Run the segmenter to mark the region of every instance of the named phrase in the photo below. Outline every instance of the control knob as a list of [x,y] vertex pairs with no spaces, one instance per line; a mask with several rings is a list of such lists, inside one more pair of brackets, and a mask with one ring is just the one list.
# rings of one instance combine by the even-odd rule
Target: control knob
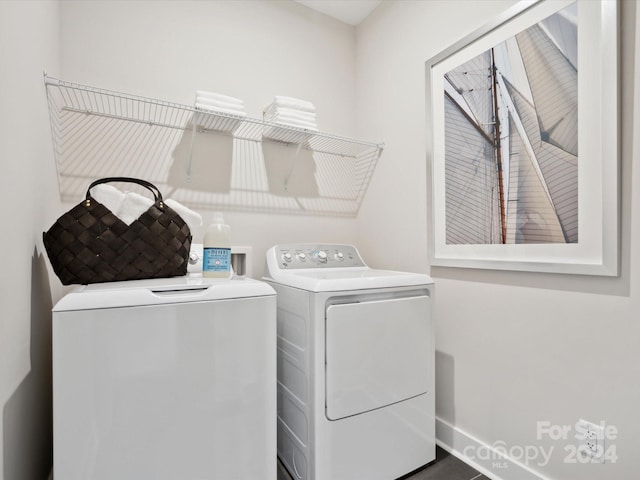
[[284,262],[289,263],[291,262],[293,258],[290,252],[285,252],[287,253],[282,254],[282,258]]
[[339,262],[343,261],[344,259],[344,254],[341,252],[337,252],[334,256],[335,260]]
[[326,252],[322,251],[318,251],[315,253],[315,257],[319,263],[326,263],[327,261],[327,256]]

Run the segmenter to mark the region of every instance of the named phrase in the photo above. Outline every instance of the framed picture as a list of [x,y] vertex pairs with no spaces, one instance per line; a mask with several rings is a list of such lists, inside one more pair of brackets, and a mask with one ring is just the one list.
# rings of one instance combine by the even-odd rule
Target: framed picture
[[429,258],[432,266],[480,268],[617,276],[619,267],[619,229],[618,52],[618,8],[615,0],[542,0],[522,1],[491,22],[426,62],[427,138],[431,190]]

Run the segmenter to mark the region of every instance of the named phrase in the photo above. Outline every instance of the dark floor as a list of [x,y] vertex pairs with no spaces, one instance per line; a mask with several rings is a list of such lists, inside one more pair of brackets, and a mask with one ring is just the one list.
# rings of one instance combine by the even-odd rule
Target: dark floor
[[[488,478],[439,447],[436,447],[436,460],[424,468],[410,475],[402,477],[401,480],[489,480]],[[278,480],[292,480],[282,464],[278,461]],[[353,479],[356,480],[367,480],[365,479]]]

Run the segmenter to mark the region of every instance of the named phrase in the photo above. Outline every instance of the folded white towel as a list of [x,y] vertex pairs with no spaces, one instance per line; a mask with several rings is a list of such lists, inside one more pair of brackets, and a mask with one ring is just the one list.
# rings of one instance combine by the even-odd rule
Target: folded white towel
[[286,115],[276,114],[265,114],[265,120],[271,122],[294,127],[307,129],[317,131],[318,129],[317,123],[315,120],[307,121],[299,119],[299,118]]
[[212,100],[222,101],[223,102],[236,104],[242,106],[244,105],[243,101],[237,98],[212,92],[197,90],[196,93],[197,98],[206,98]]
[[200,104],[195,105],[196,110],[199,110],[204,112],[215,113],[221,113],[233,115],[242,117],[246,116],[246,112],[242,110],[238,109],[231,109]]
[[299,119],[308,122],[316,122],[316,114],[295,109],[275,106],[273,103],[264,110],[266,115],[280,115]]
[[165,204],[175,211],[187,224],[192,232],[198,227],[202,226],[202,216],[196,212],[188,208],[176,201],[171,199],[166,199]]
[[[128,225],[137,219],[154,204],[154,200],[150,197],[146,197],[134,192],[123,192],[113,186],[106,184],[100,184],[92,188],[91,193],[92,197],[111,211],[118,218]],[[163,202],[182,217],[192,231],[203,225],[201,215],[176,201],[171,199],[167,199]]]
[[312,130],[316,131],[318,130],[318,126],[312,123],[308,123],[297,120],[289,120],[281,118],[277,118],[270,121],[282,125],[287,125],[291,127],[304,128],[308,130]]
[[111,185],[105,184],[99,184],[92,188],[90,193],[93,198],[114,213],[117,211],[124,200],[125,194]]
[[315,112],[315,106],[311,102],[304,100],[292,97],[276,95],[274,101],[275,104],[281,107],[291,108],[295,108],[304,111]]
[[284,122],[297,124],[302,126],[317,127],[317,122],[313,121],[315,120],[310,121],[302,120],[298,118],[286,115],[282,115],[278,114],[267,118],[271,121],[278,122]]
[[125,224],[129,225],[139,217],[154,204],[154,199],[132,192],[128,192],[124,195],[124,199],[118,210],[113,212],[116,216],[122,220]]
[[203,98],[197,97],[195,103],[197,105],[203,105],[228,109],[232,110],[245,111],[244,105],[230,102],[225,102]]
[[129,225],[150,207],[154,202],[152,198],[148,198],[133,192],[129,192],[125,193],[110,185],[104,184],[99,184],[92,189],[91,193],[94,199],[105,206],[117,217],[125,223]]
[[312,131],[317,132],[318,130],[317,126],[310,124],[294,120],[289,120],[275,119],[271,122],[281,125],[304,129]]

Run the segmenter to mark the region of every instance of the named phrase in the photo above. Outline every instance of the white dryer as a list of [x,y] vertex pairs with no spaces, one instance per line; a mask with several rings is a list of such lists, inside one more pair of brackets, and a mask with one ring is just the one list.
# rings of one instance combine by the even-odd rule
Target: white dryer
[[191,275],[183,277],[98,284],[79,287],[59,301],[53,311],[53,382],[54,476],[56,480],[275,480],[277,475],[276,444],[276,293],[265,283],[249,279],[216,280]]
[[426,275],[373,269],[367,267],[355,247],[347,245],[307,244],[274,245],[266,254],[265,279],[277,293],[278,365],[278,455],[294,479],[315,480],[393,480],[435,460],[434,330],[432,310],[434,288],[432,280]]

